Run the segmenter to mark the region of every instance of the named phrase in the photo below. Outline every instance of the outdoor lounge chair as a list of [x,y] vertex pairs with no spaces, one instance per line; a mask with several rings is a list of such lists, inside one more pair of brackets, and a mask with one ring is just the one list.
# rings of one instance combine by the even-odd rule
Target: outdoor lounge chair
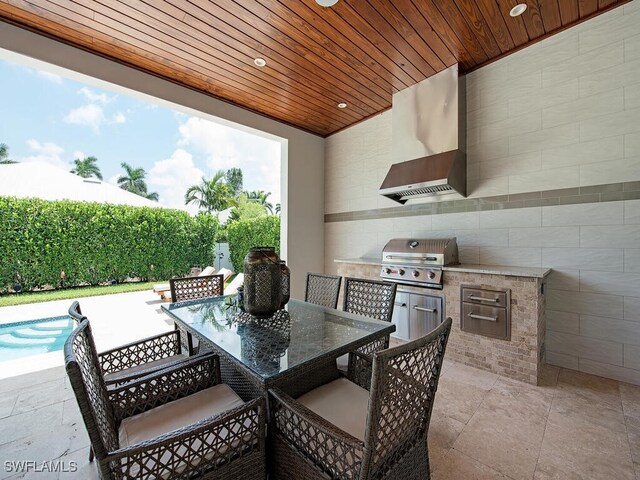
[[244,280],[244,274],[242,273],[238,273],[234,279],[225,287],[224,291],[225,295],[228,295],[236,293],[239,287],[243,286]]
[[349,377],[335,380],[306,393],[295,400],[277,388],[269,391],[270,423],[269,433],[273,441],[272,447],[275,479],[306,479],[319,478],[368,480],[379,479],[425,480],[430,478],[427,438],[433,404],[452,321],[449,317],[445,322],[425,336],[397,347],[375,352],[371,357],[352,351],[350,364],[356,365]]
[[[174,363],[186,360],[193,353],[191,345],[192,341],[189,333],[176,329],[171,331],[121,346],[117,348],[105,351],[97,355],[99,365],[103,375],[105,384],[110,389],[132,380],[167,367]],[[78,301],[74,301],[68,310],[68,314],[75,320],[77,325],[88,318],[83,315]]]
[[187,361],[130,382],[113,390],[108,390],[104,382],[89,323],[85,318],[65,342],[65,360],[66,370],[88,432],[92,451],[95,455],[101,479],[170,479],[174,478],[265,479],[265,399],[261,397],[245,403],[228,385],[220,383],[219,358],[211,353],[195,356]]
[[[164,283],[160,284],[155,284],[153,288],[153,292],[160,295],[161,300],[167,300],[167,293],[170,292],[170,283]],[[215,274],[217,271],[213,266],[208,266],[202,270],[197,276],[206,276]]]

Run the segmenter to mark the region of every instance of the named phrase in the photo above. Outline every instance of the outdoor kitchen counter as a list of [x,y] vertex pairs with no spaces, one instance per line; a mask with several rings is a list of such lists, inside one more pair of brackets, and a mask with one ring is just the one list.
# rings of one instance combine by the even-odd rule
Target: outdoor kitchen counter
[[[443,277],[443,290],[434,290],[445,297],[445,314],[454,320],[447,348],[447,358],[471,366],[535,385],[540,381],[545,355],[544,349],[546,324],[545,317],[546,302],[544,285],[551,270],[546,268],[488,265],[461,264],[442,268],[446,271]],[[489,337],[461,330],[462,286],[469,286],[499,290],[510,290],[510,322],[511,334],[509,340]],[[335,258],[337,274],[346,277],[366,278],[380,281],[381,258],[362,257],[364,258]],[[427,291],[427,287],[414,287]]]
[[[523,267],[517,266],[488,265],[461,264],[443,267],[443,271],[462,272],[490,275],[498,275],[522,277],[545,278],[551,272],[550,268]],[[363,258],[334,259],[334,263],[343,263],[359,265],[366,265],[381,266],[381,262],[380,258],[362,257]]]

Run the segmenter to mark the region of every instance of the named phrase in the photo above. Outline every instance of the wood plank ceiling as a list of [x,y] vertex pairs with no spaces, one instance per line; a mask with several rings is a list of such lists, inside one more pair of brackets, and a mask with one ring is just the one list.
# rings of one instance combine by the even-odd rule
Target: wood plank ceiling
[[[309,0],[0,0],[0,19],[143,70],[324,137],[390,107],[392,94],[459,62],[463,72],[468,72],[578,22],[624,3],[629,0],[526,0],[528,8],[521,17],[511,18],[508,11],[519,2],[515,0],[341,0],[333,7],[325,8]],[[268,64],[261,69],[253,63],[256,57],[264,58]],[[347,109],[336,108],[339,102],[347,102]]]

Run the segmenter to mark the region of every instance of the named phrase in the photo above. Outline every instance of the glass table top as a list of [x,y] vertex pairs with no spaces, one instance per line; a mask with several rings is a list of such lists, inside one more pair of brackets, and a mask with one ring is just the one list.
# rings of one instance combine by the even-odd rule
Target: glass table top
[[264,379],[272,378],[287,370],[339,350],[350,351],[344,348],[369,337],[369,341],[393,332],[396,328],[392,324],[292,299],[286,307],[267,319],[256,319],[233,306],[234,295],[206,299],[181,302],[162,307],[168,314],[178,320],[234,357]]

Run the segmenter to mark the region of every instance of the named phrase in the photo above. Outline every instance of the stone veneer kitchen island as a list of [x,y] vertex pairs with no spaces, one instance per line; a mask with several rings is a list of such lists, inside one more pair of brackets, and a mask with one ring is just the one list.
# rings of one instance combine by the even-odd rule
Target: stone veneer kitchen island
[[[434,293],[441,292],[445,297],[445,315],[453,318],[453,326],[447,349],[446,358],[532,384],[537,384],[540,378],[545,358],[545,298],[544,293],[546,277],[552,270],[543,268],[485,265],[462,265],[443,267],[444,284],[442,292],[435,289]],[[502,340],[461,331],[460,321],[461,285],[470,285],[501,289],[511,289],[511,340]],[[360,258],[358,259],[336,259],[338,274],[347,277],[365,278],[379,280],[381,265],[380,259]]]

